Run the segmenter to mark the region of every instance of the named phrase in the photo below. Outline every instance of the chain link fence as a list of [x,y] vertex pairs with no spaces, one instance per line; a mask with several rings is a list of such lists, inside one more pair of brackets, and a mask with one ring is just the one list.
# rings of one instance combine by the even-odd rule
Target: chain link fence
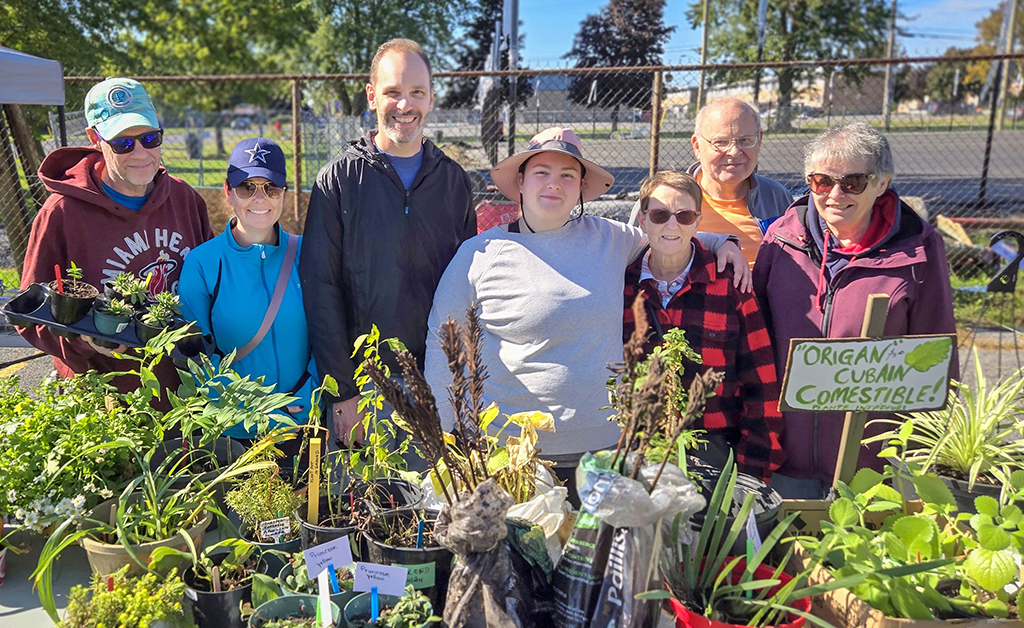
[[[962,281],[979,283],[1002,263],[1000,257],[985,247],[988,235],[1004,228],[1024,229],[1024,104],[1019,55],[1012,55],[1009,88],[999,110],[951,85],[949,97],[925,97],[926,77],[938,59],[833,61],[765,67],[758,78],[754,65],[524,70],[518,72],[516,107],[510,107],[494,94],[507,93],[510,73],[455,72],[435,74],[436,104],[426,134],[468,170],[481,200],[490,198],[488,169],[495,160],[524,147],[533,133],[553,125],[572,127],[584,140],[584,153],[616,175],[615,187],[587,210],[624,219],[641,181],[653,169],[685,169],[695,161],[691,140],[698,103],[730,95],[753,103],[755,91],[765,133],[758,172],[781,182],[796,196],[807,191],[802,174],[803,150],[810,139],[830,125],[861,121],[886,129],[896,164],[894,184],[903,197],[910,197],[946,237],[951,265]],[[320,168],[342,152],[346,144],[376,125],[359,90],[368,77],[360,75],[314,76],[142,77],[156,104],[165,129],[162,159],[169,172],[196,187],[206,197],[214,224],[221,229],[229,216],[221,189],[231,148],[242,138],[260,135],[279,141],[288,160],[291,181],[284,227],[301,232],[308,192]],[[33,154],[9,123],[14,115],[5,105],[6,121],[0,116],[0,218],[5,228],[0,241],[0,281],[16,282],[32,218],[46,196],[35,175],[39,157],[58,147],[57,114],[44,107],[21,107],[30,121],[42,119],[51,132]],[[80,104],[96,77],[69,77],[66,135],[70,146],[87,144]],[[478,83],[477,97],[457,108],[441,108],[447,90],[460,81]],[[887,120],[883,112],[885,67],[892,67],[895,101]],[[971,58],[974,65],[1004,57]]]

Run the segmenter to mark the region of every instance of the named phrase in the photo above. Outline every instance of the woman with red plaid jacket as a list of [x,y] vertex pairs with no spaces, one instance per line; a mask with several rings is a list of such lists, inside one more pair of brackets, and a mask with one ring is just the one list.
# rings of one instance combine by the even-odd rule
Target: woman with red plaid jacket
[[717,271],[715,258],[694,236],[700,223],[701,189],[694,179],[683,172],[661,171],[643,182],[640,193],[640,226],[649,237],[650,247],[627,268],[625,275],[623,340],[627,339],[635,328],[631,306],[638,295],[643,298],[652,332],[647,347],[648,353],[661,343],[665,331],[681,327],[690,346],[703,357],[703,365],[687,362],[682,377],[687,387],[697,373],[707,368],[723,371],[726,376],[693,428],[705,430],[706,444],[694,454],[720,469],[731,449],[741,471],[767,481],[784,460],[781,444],[782,419],[777,405],[780,393],[771,342],[754,296],[734,288],[731,267],[724,272]]

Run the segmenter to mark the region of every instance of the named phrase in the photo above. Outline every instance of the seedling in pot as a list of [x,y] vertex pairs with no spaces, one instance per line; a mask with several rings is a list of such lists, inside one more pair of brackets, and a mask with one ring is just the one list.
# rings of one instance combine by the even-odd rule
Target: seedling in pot
[[133,307],[121,299],[114,299],[98,307],[101,311],[113,317],[122,318],[129,318],[134,315],[135,311]]
[[142,322],[153,327],[166,327],[170,325],[174,316],[174,312],[166,305],[157,302],[150,306],[146,313],[141,318]]
[[[291,571],[281,582],[287,590],[297,593],[316,595],[319,591],[317,580],[311,580],[308,576],[304,555],[300,552],[293,555],[290,561]],[[335,574],[341,591],[351,591],[353,586],[353,573],[346,567],[335,568]]]
[[142,306],[146,301],[148,296],[147,285],[146,281],[137,278],[131,274],[126,272],[120,272],[111,279],[107,284],[120,298],[126,300],[136,306]]
[[156,305],[160,305],[168,310],[173,314],[177,315],[181,315],[179,296],[167,291],[156,294],[154,298]]

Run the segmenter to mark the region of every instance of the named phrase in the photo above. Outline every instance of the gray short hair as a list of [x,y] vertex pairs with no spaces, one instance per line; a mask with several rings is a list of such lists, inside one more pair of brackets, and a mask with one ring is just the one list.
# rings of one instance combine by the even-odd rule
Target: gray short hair
[[698,135],[702,134],[702,129],[705,116],[707,111],[714,107],[719,107],[726,104],[735,104],[746,110],[755,120],[757,127],[757,132],[761,133],[761,122],[760,115],[757,109],[745,101],[735,98],[727,97],[714,100],[699,110],[695,118],[694,134]]
[[817,167],[824,161],[834,161],[851,162],[867,157],[868,173],[881,177],[893,176],[894,172],[894,165],[889,144],[885,136],[870,125],[858,122],[830,127],[820,135],[814,138],[805,149],[804,170],[805,177],[816,171]]

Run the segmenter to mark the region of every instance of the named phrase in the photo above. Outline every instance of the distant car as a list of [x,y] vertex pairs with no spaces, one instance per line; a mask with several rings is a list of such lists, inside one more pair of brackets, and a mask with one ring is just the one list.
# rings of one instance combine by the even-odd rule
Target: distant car
[[232,122],[232,129],[239,130],[249,130],[252,124],[252,120],[246,116],[242,116],[240,117],[236,117]]

